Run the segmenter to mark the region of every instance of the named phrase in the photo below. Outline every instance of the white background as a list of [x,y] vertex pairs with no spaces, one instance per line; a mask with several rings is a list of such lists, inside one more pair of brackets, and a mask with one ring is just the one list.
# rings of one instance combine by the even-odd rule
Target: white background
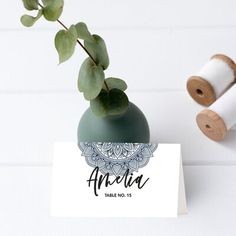
[[79,67],[85,56],[84,52],[78,47],[73,58],[64,64],[57,66],[58,59],[53,44],[54,35],[60,27],[55,23],[40,23],[32,29],[23,28],[19,23],[20,15],[25,12],[20,0],[11,1],[1,1],[0,18],[0,137],[0,235],[8,236],[67,235],[194,235],[235,235],[236,201],[236,132],[231,132],[224,142],[216,143],[209,140],[200,133],[195,123],[195,116],[202,108],[190,99],[185,90],[185,84],[188,77],[196,71],[215,53],[224,53],[236,60],[236,2],[232,0],[201,0],[195,1],[181,0],[175,1],[165,0],[92,0],[67,0],[62,20],[67,24],[85,21],[92,31],[102,36],[107,44],[111,64],[106,76],[115,76],[125,79],[129,87],[128,93],[131,100],[143,110],[150,124],[152,141],[182,143],[189,214],[176,220],[158,219],[57,219],[49,217],[49,199],[53,141],[76,141],[76,130],[79,119],[88,105],[76,90],[76,84]]

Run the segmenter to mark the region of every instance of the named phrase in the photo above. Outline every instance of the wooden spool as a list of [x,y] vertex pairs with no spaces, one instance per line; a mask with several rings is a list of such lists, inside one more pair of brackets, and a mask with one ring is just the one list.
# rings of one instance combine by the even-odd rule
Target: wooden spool
[[208,109],[205,109],[198,114],[196,118],[197,124],[201,131],[209,138],[215,141],[220,141],[224,139],[227,133],[227,128],[223,119],[215,112]]
[[199,76],[192,76],[188,79],[187,84],[187,88],[188,92],[193,99],[198,103],[202,105],[207,106],[211,105],[216,99],[216,96],[214,90],[210,84],[209,82],[208,82],[203,78]]
[[[202,105],[207,106],[211,105],[212,103],[216,101],[217,97],[215,93],[214,89],[210,83],[204,78],[199,76],[192,76],[188,79],[187,84],[187,88],[188,92],[193,99],[198,103]],[[216,59],[224,61],[233,71],[234,72],[234,76],[236,79],[236,66],[233,60],[227,56],[226,56],[222,54],[217,54],[213,56],[212,55],[211,59]]]

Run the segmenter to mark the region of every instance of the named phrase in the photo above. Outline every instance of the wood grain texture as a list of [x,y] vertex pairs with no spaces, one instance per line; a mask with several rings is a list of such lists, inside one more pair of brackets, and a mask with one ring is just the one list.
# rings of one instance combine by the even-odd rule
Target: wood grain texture
[[236,166],[213,166],[201,167],[197,166],[193,167],[188,166],[184,168],[187,194],[188,210],[188,215],[179,217],[178,219],[124,218],[107,218],[103,219],[89,218],[54,218],[49,216],[50,199],[51,167],[0,167],[0,234],[10,236],[39,236],[43,235],[52,236],[72,236],[77,235],[92,236],[90,235],[100,236],[115,235],[113,236],[128,235],[138,235],[143,236],[148,235],[152,236],[161,235],[173,235],[190,236],[188,235],[220,236],[224,235],[233,236],[236,234],[235,222],[236,212],[236,205],[235,201],[236,195],[235,179],[236,177]]
[[215,141],[220,141],[224,139],[227,134],[227,128],[223,119],[216,113],[208,109],[205,109],[199,113],[196,118],[196,119],[198,126],[203,133],[209,138]]
[[[51,163],[53,142],[58,141],[75,141],[78,122],[82,114],[89,105],[84,100],[81,94],[75,93],[44,93],[40,94],[0,94],[0,105],[1,109],[0,126],[0,140],[1,144],[0,153],[0,163],[7,163],[12,165],[26,163],[43,164],[47,164]],[[183,159],[187,162],[222,162],[236,162],[235,154],[236,150],[236,131],[230,131],[225,140],[220,143],[216,143],[204,136],[198,128],[195,119],[196,116],[202,108],[193,101],[186,92],[128,92],[130,101],[134,102],[143,111],[146,116],[150,126],[152,142],[171,143],[181,143],[183,151]]]
[[199,76],[192,76],[188,79],[187,84],[187,90],[189,94],[195,101],[201,105],[205,106],[209,106],[210,105],[214,102],[216,101],[216,96],[215,92],[213,88],[209,82],[203,78]]

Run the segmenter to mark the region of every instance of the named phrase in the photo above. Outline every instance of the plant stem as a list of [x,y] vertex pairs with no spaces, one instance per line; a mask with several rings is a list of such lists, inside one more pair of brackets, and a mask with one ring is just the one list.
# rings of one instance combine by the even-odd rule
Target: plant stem
[[[85,47],[84,47],[82,43],[77,39],[77,42],[84,50],[95,64],[96,64],[96,61],[95,60]],[[57,18],[57,22],[66,30],[68,30],[68,27],[58,19]],[[43,8],[43,4],[42,6],[39,2],[38,5],[42,8]]]
[[108,92],[109,90],[109,88],[105,80],[104,81],[105,86],[107,90]]
[[[95,60],[91,54],[89,52],[77,38],[77,42],[83,49],[88,55],[94,63],[96,66],[97,64]],[[57,18],[57,22],[66,30],[68,30],[68,27],[62,22],[58,19]],[[107,90],[108,92],[109,90],[109,88],[105,80],[104,81],[105,86]],[[38,5],[42,8],[44,8],[42,4],[38,3]]]
[[[88,55],[94,63],[95,65],[96,63],[96,62],[94,58],[92,56],[88,51],[78,39],[77,38],[77,42],[83,49]],[[68,26],[67,28],[58,18],[57,22],[65,29],[68,30]]]

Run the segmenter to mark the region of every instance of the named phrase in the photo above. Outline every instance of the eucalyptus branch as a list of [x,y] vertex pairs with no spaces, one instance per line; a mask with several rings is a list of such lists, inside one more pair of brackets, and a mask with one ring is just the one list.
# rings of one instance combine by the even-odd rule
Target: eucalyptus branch
[[129,104],[129,100],[124,91],[127,89],[127,85],[124,80],[113,77],[106,78],[104,72],[109,66],[109,57],[105,42],[98,34],[91,34],[87,26],[84,22],[79,22],[68,27],[59,19],[63,11],[64,0],[22,0],[25,9],[33,12],[37,11],[36,15],[23,14],[20,19],[21,23],[26,27],[31,27],[43,16],[47,21],[54,22],[56,21],[60,25],[62,29],[57,32],[54,38],[54,44],[58,54],[59,64],[60,64],[68,60],[73,54],[78,43],[88,56],[83,62],[79,70],[77,85],[79,92],[83,93],[85,99],[90,102],[90,108],[95,115],[102,117],[120,115],[124,113],[128,108]]
[[[88,55],[91,59],[96,66],[97,64],[97,63],[93,57],[89,52],[79,40],[78,38],[77,41],[77,42]],[[56,21],[66,30],[68,30],[68,28],[63,22],[58,19]],[[104,79],[104,83],[107,91],[109,91],[109,88],[105,80]],[[42,9],[44,8],[43,5],[38,2],[38,4]]]
[[[96,61],[95,60],[85,47],[84,47],[82,43],[77,39],[77,42],[84,50],[95,64],[96,64]],[[58,19],[57,18],[57,22],[66,30],[68,30],[68,27]],[[39,2],[38,5],[42,8],[43,8],[43,4],[42,6]]]

